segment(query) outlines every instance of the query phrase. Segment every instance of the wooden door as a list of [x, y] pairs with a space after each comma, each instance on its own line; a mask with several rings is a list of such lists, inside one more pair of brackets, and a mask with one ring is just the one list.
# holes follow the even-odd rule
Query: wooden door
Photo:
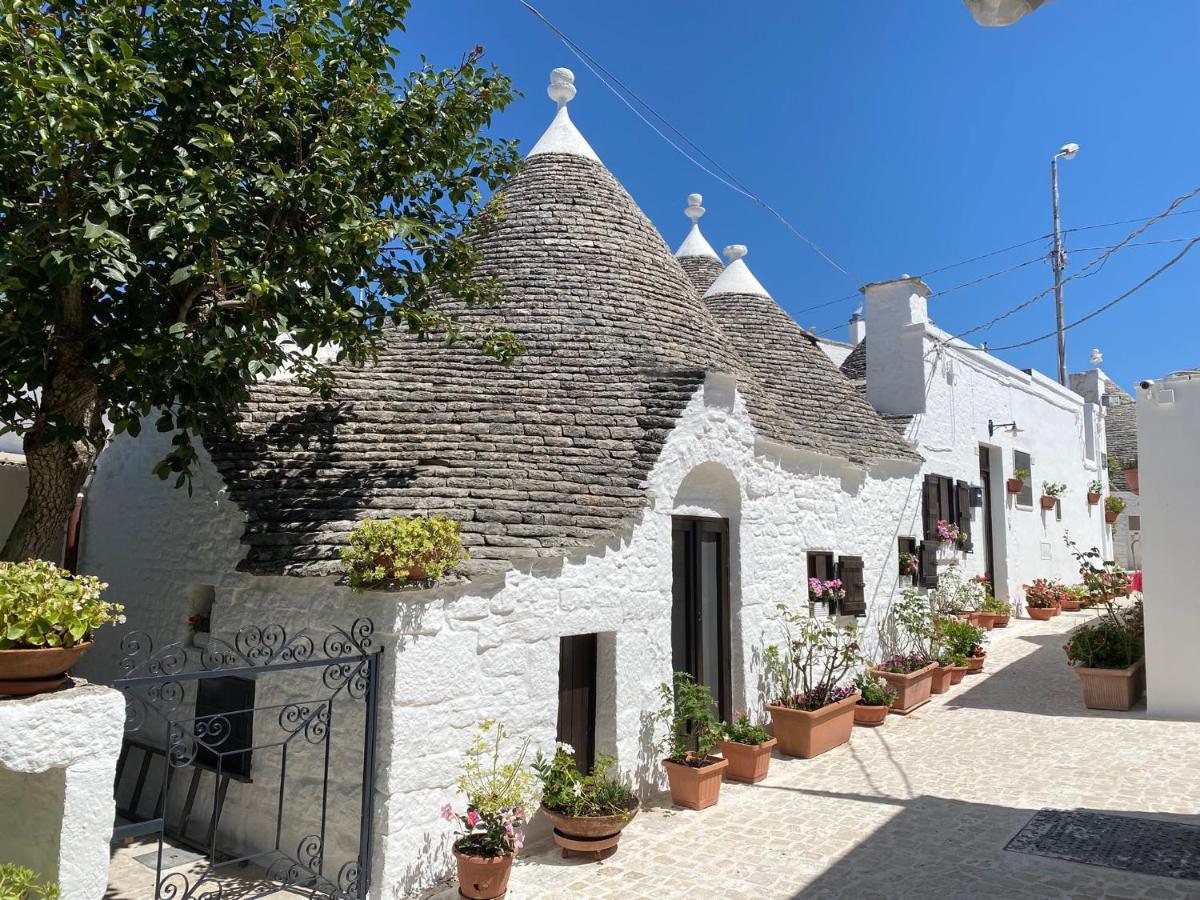
[[673, 590], [672, 645], [674, 670], [689, 672], [698, 682], [707, 684], [717, 702], [719, 716], [727, 719], [731, 713], [731, 634], [728, 520], [680, 516], [673, 519]]
[[584, 634], [560, 637], [559, 688], [559, 700], [557, 730], [557, 740], [568, 744], [574, 749], [577, 766], [582, 773], [588, 774], [595, 762], [597, 663], [597, 634]]

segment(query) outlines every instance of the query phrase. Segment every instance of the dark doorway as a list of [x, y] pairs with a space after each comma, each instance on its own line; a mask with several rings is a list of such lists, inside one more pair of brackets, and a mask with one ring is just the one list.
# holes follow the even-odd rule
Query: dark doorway
[[985, 554], [985, 572], [994, 593], [996, 589], [995, 572], [995, 555], [993, 535], [993, 501], [990, 466], [990, 448], [980, 445], [979, 450], [979, 459], [980, 477], [983, 505], [981, 513]]
[[595, 760], [596, 725], [597, 651], [597, 634], [583, 634], [561, 637], [560, 643], [558, 720], [557, 725], [557, 740], [568, 744], [574, 749], [576, 763], [581, 773], [586, 774], [592, 770]]
[[673, 520], [673, 589], [672, 644], [674, 670], [691, 673], [697, 681], [708, 686], [717, 702], [719, 715], [727, 720], [731, 713], [731, 633], [728, 519], [676, 516]]

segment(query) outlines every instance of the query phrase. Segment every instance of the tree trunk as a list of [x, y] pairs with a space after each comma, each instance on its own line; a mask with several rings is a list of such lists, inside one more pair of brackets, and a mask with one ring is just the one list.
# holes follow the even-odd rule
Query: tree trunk
[[[0, 555], [0, 559], [10, 561], [39, 558], [58, 563], [75, 499], [106, 440], [106, 435], [97, 401], [96, 385], [83, 366], [70, 364], [64, 361], [43, 393], [39, 415], [24, 437], [24, 448], [29, 482], [26, 500]], [[59, 424], [78, 427], [86, 438], [68, 440], [49, 426], [52, 421]]]

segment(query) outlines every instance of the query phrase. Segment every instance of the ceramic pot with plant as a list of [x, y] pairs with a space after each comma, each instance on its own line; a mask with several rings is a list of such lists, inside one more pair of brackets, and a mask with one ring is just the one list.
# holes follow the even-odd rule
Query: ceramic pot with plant
[[1099, 504], [1102, 496], [1103, 484], [1100, 479], [1093, 479], [1088, 483], [1087, 498], [1088, 505], [1093, 506]]
[[712, 754], [718, 735], [717, 723], [712, 711], [716, 704], [707, 686], [698, 682], [687, 672], [675, 672], [672, 684], [662, 683], [659, 688], [661, 704], [654, 721], [666, 724], [666, 733], [658, 744], [667, 776], [673, 804], [698, 811], [714, 805], [719, 801], [721, 783], [729, 761]]
[[910, 579], [912, 583], [915, 583], [920, 571], [920, 563], [919, 558], [916, 554], [905, 552], [901, 552], [898, 559], [899, 569], [899, 575], [901, 579]]
[[772, 701], [767, 704], [780, 752], [800, 758], [812, 758], [850, 740], [858, 693], [839, 684], [860, 664], [857, 624], [841, 625], [833, 617], [823, 618], [794, 611], [779, 603], [778, 610], [786, 641], [783, 645], [770, 645], [764, 648], [765, 673]]
[[1065, 483], [1043, 482], [1040, 502], [1043, 510], [1050, 510], [1054, 509], [1058, 502], [1060, 497], [1066, 492], [1067, 486]]
[[934, 671], [931, 683], [931, 695], [946, 693], [953, 683], [952, 663], [950, 654], [944, 652], [935, 659], [939, 667]]
[[1136, 495], [1139, 494], [1139, 470], [1137, 456], [1121, 461], [1121, 472], [1130, 491]]
[[981, 609], [992, 617], [992, 627], [997, 628], [1007, 627], [1010, 621], [1011, 609], [1008, 603], [996, 597], [989, 592], [982, 603]]
[[949, 654], [956, 664], [966, 666], [964, 674], [980, 671], [986, 654], [982, 646], [985, 636], [984, 631], [976, 625], [954, 621], [943, 623], [941, 630], [941, 636], [945, 653]]
[[752, 784], [763, 780], [768, 775], [772, 749], [776, 746], [777, 740], [770, 735], [762, 725], [754, 723], [746, 711], [736, 711], [732, 723], [721, 723], [718, 727], [719, 738], [717, 744], [722, 756], [729, 764], [725, 774], [728, 780]]
[[937, 661], [924, 654], [906, 654], [887, 658], [877, 663], [872, 667], [871, 672], [886, 681], [896, 693], [891, 709], [894, 713], [906, 715], [928, 702], [932, 691], [932, 680], [940, 665]]
[[1124, 500], [1111, 494], [1105, 501], [1105, 521], [1109, 524], [1114, 524], [1117, 520], [1119, 516], [1126, 508], [1126, 504]]
[[526, 809], [535, 797], [535, 778], [527, 763], [529, 742], [527, 738], [519, 741], [499, 722], [486, 722], [481, 724], [464, 758], [456, 784], [458, 791], [466, 797], [466, 812], [458, 813], [450, 802], [442, 807], [442, 817], [458, 825], [459, 834], [452, 847], [458, 870], [460, 895], [474, 900], [492, 900], [505, 896], [513, 862], [524, 843], [524, 828], [528, 821]]
[[1090, 709], [1127, 711], [1137, 703], [1145, 689], [1145, 664], [1144, 627], [1142, 603], [1139, 599], [1129, 608], [1118, 608], [1108, 601], [1101, 619], [1076, 627], [1064, 647], [1069, 663], [1074, 669], [1082, 685], [1085, 706]]
[[108, 586], [93, 576], [74, 575], [44, 560], [28, 560], [19, 562], [0, 562], [0, 695], [30, 695], [55, 689], [68, 682], [67, 673], [90, 648], [95, 631], [105, 624], [119, 624], [125, 621], [123, 606], [100, 599]]
[[942, 550], [959, 550], [964, 548], [966, 537], [961, 531], [956, 524], [943, 520], [938, 520], [936, 524], [936, 531]]
[[854, 708], [854, 724], [869, 727], [876, 727], [884, 723], [892, 705], [895, 701], [897, 692], [883, 680], [869, 671], [865, 671], [854, 677], [853, 688], [861, 695]]
[[949, 673], [950, 681], [950, 685], [956, 685], [961, 683], [965, 676], [968, 670], [967, 657], [961, 654], [945, 652], [939, 660], [941, 667]]
[[571, 852], [591, 854], [597, 861], [615, 853], [622, 831], [639, 811], [638, 799], [625, 782], [609, 775], [616, 760], [603, 754], [598, 756], [589, 774], [580, 774], [573, 748], [563, 743], [557, 743], [554, 756], [548, 758], [539, 752], [532, 766], [541, 783], [541, 811], [552, 822], [554, 839], [565, 859]]
[[1026, 480], [1028, 480], [1030, 474], [1028, 470], [1016, 470], [1011, 478], [1007, 479], [1006, 488], [1009, 494], [1016, 495], [1020, 494], [1023, 489]]
[[388, 585], [438, 580], [451, 573], [460, 562], [470, 557], [463, 547], [458, 522], [440, 515], [408, 518], [397, 516], [385, 520], [367, 519], [360, 522], [354, 529], [341, 553], [342, 563], [353, 589], [362, 590]]
[[1057, 582], [1046, 579], [1037, 579], [1032, 583], [1023, 586], [1025, 596], [1027, 612], [1032, 619], [1045, 621], [1053, 617], [1057, 612], [1059, 603], [1066, 592], [1065, 587]]

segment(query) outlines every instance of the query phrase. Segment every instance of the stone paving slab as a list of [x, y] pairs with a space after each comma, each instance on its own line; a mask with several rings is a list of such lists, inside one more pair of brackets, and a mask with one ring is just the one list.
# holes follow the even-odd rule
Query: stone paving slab
[[[810, 761], [776, 756], [768, 779], [756, 785], [724, 784], [719, 805], [699, 813], [671, 807], [666, 797], [644, 810], [626, 830], [616, 855], [602, 862], [561, 858], [554, 847], [535, 847], [514, 868], [509, 895], [512, 900], [571, 897], [620, 898], [842, 898], [860, 900], [903, 898], [1197, 898], [1196, 884], [1005, 851], [1005, 845], [1042, 808], [1094, 810], [1200, 825], [1200, 724], [1150, 720], [1143, 708], [1126, 713], [1085, 710], [1077, 677], [1067, 666], [1061, 647], [1065, 633], [1091, 615], [1070, 612], [1048, 622], [1014, 620], [1008, 629], [993, 631], [986, 669], [907, 717], [891, 716], [881, 729], [856, 728], [850, 744]], [[425, 900], [448, 900], [459, 895], [451, 884], [424, 893]]]

